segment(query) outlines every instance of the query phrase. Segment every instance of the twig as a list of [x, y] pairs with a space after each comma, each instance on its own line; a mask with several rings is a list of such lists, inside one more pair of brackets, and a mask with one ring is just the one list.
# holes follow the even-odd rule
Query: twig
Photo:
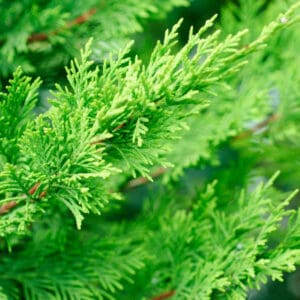
[[[96, 145], [101, 144], [107, 140], [105, 139], [101, 139], [94, 141], [89, 144], [93, 145]], [[112, 132], [115, 132], [119, 130], [124, 127], [127, 123], [125, 122], [120, 124], [118, 126], [112, 130]]]
[[3, 204], [0, 208], [0, 215], [2, 215], [7, 213], [13, 208], [16, 206], [17, 206], [17, 202], [15, 201], [10, 201], [10, 202]]
[[[129, 190], [143, 185], [150, 182], [151, 181], [149, 178], [145, 177], [139, 177], [135, 179], [129, 181], [121, 191], [124, 192]], [[151, 178], [154, 179], [161, 176], [162, 175], [167, 171], [167, 168], [161, 167], [160, 167], [152, 173], [150, 175]]]
[[70, 28], [76, 25], [78, 25], [84, 23], [89, 20], [90, 17], [95, 14], [97, 10], [95, 9], [97, 8], [93, 8], [91, 9], [82, 15], [78, 17], [72, 21], [70, 21], [67, 25], [68, 28]]
[[31, 195], [33, 195], [36, 191], [40, 185], [42, 183], [38, 182], [37, 183], [36, 182], [32, 188], [29, 188], [31, 189], [27, 192]]
[[175, 295], [175, 291], [173, 290], [166, 292], [157, 296], [151, 299], [154, 300], [164, 300], [170, 298], [174, 295]]
[[[0, 208], [0, 215], [6, 214], [7, 213], [12, 209], [18, 205], [19, 204], [15, 201], [10, 201], [10, 202], [3, 204]], [[30, 195], [33, 195], [37, 190], [40, 186], [41, 184], [40, 182], [36, 182], [28, 191], [29, 196]], [[38, 199], [40, 199], [44, 198], [47, 194], [47, 190], [43, 190], [38, 196]], [[26, 197], [25, 193], [24, 196], [25, 197]]]
[[273, 114], [261, 122], [256, 125], [252, 128], [241, 133], [234, 137], [234, 140], [241, 140], [249, 137], [253, 134], [257, 132], [265, 127], [271, 123], [275, 122], [276, 121], [280, 118], [279, 115], [275, 114]]
[[[139, 177], [128, 182], [124, 188], [120, 191], [124, 192], [137, 187], [145, 184], [151, 181], [149, 180], [151, 179], [144, 177]], [[7, 214], [10, 210], [18, 205], [18, 203], [14, 201], [12, 201], [2, 205], [0, 208], [0, 215]], [[160, 167], [149, 176], [152, 178], [156, 178], [160, 176], [165, 173], [167, 169], [162, 167]], [[37, 190], [40, 187], [41, 183], [37, 182], [29, 189], [28, 194], [33, 195]], [[38, 196], [38, 200], [44, 198], [47, 194], [47, 190], [43, 190]]]
[[[96, 13], [96, 8], [93, 8], [91, 9], [85, 13], [71, 21], [66, 24], [66, 28], [70, 28], [77, 25], [84, 23], [90, 19], [90, 17]], [[49, 34], [43, 33], [36, 33], [31, 35], [27, 40], [28, 43], [31, 43], [39, 41], [44, 41], [49, 39], [49, 36], [54, 35], [56, 35], [59, 31], [63, 30], [61, 29], [50, 32]]]

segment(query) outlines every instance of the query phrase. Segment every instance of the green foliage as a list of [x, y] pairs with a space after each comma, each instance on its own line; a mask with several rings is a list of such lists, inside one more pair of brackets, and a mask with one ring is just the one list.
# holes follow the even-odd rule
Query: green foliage
[[[175, 6], [186, 5], [188, 1], [110, 1], [78, 2], [62, 1], [13, 3], [0, 1], [7, 9], [2, 11], [0, 56], [3, 63], [0, 73], [3, 77], [16, 69], [0, 97], [0, 299], [157, 299], [164, 294], [173, 299], [246, 299], [249, 289], [257, 289], [269, 280], [283, 280], [283, 273], [293, 271], [300, 262], [300, 213], [291, 201], [297, 194], [298, 171], [290, 171], [298, 160], [299, 140], [298, 67], [290, 62], [298, 50], [295, 41], [299, 41], [299, 1], [275, 1], [268, 5], [265, 1], [246, 1], [225, 7], [215, 30], [216, 16], [212, 17], [196, 32], [191, 27], [186, 44], [180, 45], [178, 34], [182, 19], [155, 45], [147, 63], [131, 55], [132, 43], [127, 43], [130, 34], [143, 30], [143, 20], [161, 18]], [[67, 62], [70, 56], [75, 56], [66, 69], [66, 78], [58, 82], [48, 101], [51, 108], [42, 114], [37, 114], [38, 93], [42, 91], [40, 79], [32, 80], [22, 72], [39, 72], [47, 65], [50, 74]], [[158, 171], [165, 173], [163, 179], [147, 190], [147, 201], [139, 194], [136, 215], [129, 211], [134, 197], [127, 193], [129, 189], [153, 179]], [[284, 172], [274, 184], [277, 173], [271, 177], [278, 168]], [[40, 60], [35, 70], [32, 63], [39, 54]], [[235, 157], [222, 158], [219, 151], [226, 153]], [[37, 42], [36, 33], [47, 34]], [[192, 166], [197, 175], [188, 177]], [[77, 56], [77, 48], [86, 43]]]
[[[150, 237], [148, 243], [149, 251], [153, 256], [143, 280], [141, 284], [147, 283], [146, 289], [150, 295], [162, 294], [162, 290], [177, 290], [172, 299], [226, 299], [246, 299], [246, 294], [249, 287], [257, 288], [271, 276], [273, 280], [282, 280], [283, 271], [293, 271], [299, 262], [299, 242], [294, 231], [291, 235], [296, 238], [288, 241], [292, 228], [300, 228], [297, 218], [291, 218], [290, 229], [284, 228], [285, 241], [269, 245], [275, 231], [282, 230], [281, 222], [284, 217], [293, 215], [294, 211], [285, 209], [295, 193], [284, 199], [282, 195], [271, 188], [274, 178], [265, 184], [261, 184], [253, 191], [243, 191], [233, 199], [219, 208], [222, 195], [218, 195], [216, 188], [216, 182], [208, 186], [206, 191], [196, 194], [189, 202], [188, 207], [178, 207], [179, 203], [185, 202], [182, 196], [178, 196], [178, 190], [168, 197], [171, 199], [156, 198], [148, 201], [138, 222], [149, 224], [145, 230]], [[139, 285], [135, 290], [143, 289]], [[163, 201], [168, 201], [167, 206]], [[133, 299], [139, 299], [138, 295]], [[166, 198], [165, 193], [162, 197]]]
[[[6, 255], [5, 259], [1, 259], [1, 284], [7, 292], [9, 299], [23, 297], [15, 287], [16, 284], [22, 286], [25, 299], [113, 299], [112, 295], [116, 290], [123, 289], [123, 284], [121, 280], [131, 282], [130, 276], [143, 266], [146, 253], [139, 246], [133, 245], [139, 239], [125, 236], [111, 230], [102, 235], [100, 241], [95, 233], [82, 231], [78, 232], [69, 230], [72, 224], [63, 220], [61, 216], [54, 215], [51, 224], [49, 220], [33, 228], [31, 241], [27, 243], [24, 249]], [[111, 249], [115, 249], [112, 256]], [[60, 226], [65, 229], [63, 232]]]
[[45, 68], [66, 64], [68, 59], [77, 54], [78, 45], [84, 46], [90, 36], [94, 36], [94, 56], [99, 60], [109, 53], [118, 51], [119, 48], [124, 46], [128, 40], [129, 35], [142, 30], [141, 21], [151, 19], [164, 17], [172, 8], [188, 4], [187, 0], [157, 1], [146, 1], [128, 0], [124, 1], [108, 0], [90, 0], [82, 2], [66, 0], [62, 1], [51, 1], [47, 2], [34, 0], [26, 1], [21, 3], [7, 0], [1, 0], [0, 43], [1, 76], [7, 77], [11, 71], [20, 65], [28, 72], [38, 71], [42, 73]]
[[1, 165], [3, 160], [9, 162], [16, 162], [18, 150], [17, 145], [18, 139], [22, 136], [27, 124], [33, 117], [33, 110], [36, 105], [37, 99], [37, 90], [40, 84], [39, 78], [31, 83], [31, 79], [28, 77], [22, 76], [22, 72], [19, 67], [12, 76], [15, 77], [11, 80], [6, 93], [0, 93], [0, 108], [1, 112], [0, 121], [1, 157], [0, 159]]

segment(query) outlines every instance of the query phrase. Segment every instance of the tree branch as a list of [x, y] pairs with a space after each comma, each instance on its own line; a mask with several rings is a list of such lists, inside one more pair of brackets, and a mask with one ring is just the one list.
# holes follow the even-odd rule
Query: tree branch
[[[93, 16], [96, 12], [97, 11], [96, 8], [93, 8], [91, 9], [85, 13], [71, 21], [66, 24], [66, 28], [70, 28], [77, 25], [84, 23], [89, 20], [91, 16]], [[36, 33], [31, 35], [27, 40], [28, 43], [31, 43], [39, 41], [43, 41], [48, 40], [50, 35], [56, 35], [61, 29], [60, 30], [56, 30], [49, 33], [50, 34], [42, 33]]]
[[277, 114], [273, 114], [271, 115], [261, 122], [257, 124], [252, 128], [241, 133], [234, 137], [234, 140], [240, 140], [245, 139], [249, 137], [253, 134], [257, 132], [265, 127], [270, 124], [280, 119], [280, 116]]
[[155, 297], [150, 300], [163, 300], [168, 299], [175, 295], [175, 291], [173, 290], [166, 292]]
[[[123, 192], [125, 192], [132, 189], [143, 185], [152, 181], [149, 178], [145, 177], [139, 177], [129, 181], [121, 190]], [[161, 176], [162, 175], [167, 171], [167, 168], [163, 167], [160, 167], [152, 173], [150, 175], [151, 178], [154, 179]]]
[[[15, 201], [11, 201], [4, 204], [0, 207], [0, 215], [2, 215], [8, 213], [8, 212], [19, 204]], [[35, 193], [40, 186], [41, 184], [40, 182], [37, 182], [28, 190], [28, 194], [31, 195], [35, 194]], [[41, 194], [38, 195], [38, 199], [44, 198], [47, 194], [47, 191], [45, 190], [39, 193]], [[26, 198], [27, 195], [26, 194], [22, 195]]]
[[10, 201], [10, 202], [3, 204], [0, 208], [0, 215], [8, 213], [10, 210], [16, 206], [17, 206], [17, 202], [15, 201]]
[[[234, 140], [241, 140], [247, 138], [256, 132], [279, 119], [279, 115], [273, 114], [261, 122], [256, 125], [251, 129], [243, 132], [240, 134], [234, 137]], [[121, 192], [125, 192], [148, 183], [152, 181], [146, 177], [139, 177], [129, 181], [121, 190]], [[6, 214], [18, 204], [15, 201], [11, 201], [0, 206], [0, 215]], [[151, 178], [154, 179], [164, 174], [168, 169], [163, 167], [160, 167], [152, 173], [150, 175]], [[42, 183], [38, 182], [27, 192], [31, 195], [33, 195], [41, 184]], [[44, 198], [47, 194], [46, 190], [40, 193], [38, 197], [39, 199]], [[90, 144], [95, 144], [105, 142], [102, 140], [97, 141]], [[121, 124], [115, 129], [117, 130], [123, 127], [125, 124]], [[155, 299], [152, 300], [161, 300], [159, 298]], [[165, 300], [166, 298], [160, 298]]]

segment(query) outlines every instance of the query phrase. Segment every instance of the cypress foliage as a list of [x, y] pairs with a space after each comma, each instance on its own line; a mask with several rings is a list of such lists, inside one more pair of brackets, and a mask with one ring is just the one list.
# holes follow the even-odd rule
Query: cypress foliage
[[[0, 25], [1, 92], [0, 97], [0, 299], [52, 300], [105, 299], [200, 299], [246, 299], [250, 289], [258, 289], [270, 279], [282, 281], [285, 272], [292, 272], [300, 262], [300, 211], [297, 205], [299, 181], [299, 86], [300, 2], [293, 0], [255, 1], [247, 0], [224, 6], [219, 17], [213, 16], [199, 29], [190, 29], [187, 42], [182, 46], [177, 35], [183, 20], [179, 20], [154, 47], [147, 63], [132, 54], [132, 33], [142, 31], [147, 21], [165, 17], [174, 7], [190, 5], [186, 0], [158, 1], [116, 0], [98, 1], [11, 1], [1, 0]], [[47, 85], [52, 87], [51, 95], [46, 96], [50, 109], [40, 108], [40, 100]], [[67, 65], [65, 77], [54, 84], [62, 65]]]

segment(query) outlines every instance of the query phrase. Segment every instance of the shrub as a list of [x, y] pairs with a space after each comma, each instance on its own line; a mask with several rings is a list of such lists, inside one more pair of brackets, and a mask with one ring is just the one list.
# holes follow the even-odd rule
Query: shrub
[[[276, 0], [269, 3], [248, 0], [225, 6], [217, 20], [215, 15], [198, 30], [191, 29], [184, 45], [178, 42], [178, 33], [182, 20], [166, 31], [163, 40], [157, 43], [146, 63], [132, 53], [131, 35], [141, 30], [147, 21], [164, 17], [176, 6], [189, 5], [187, 0], [147, 1], [71, 1], [2, 1], [0, 47], [2, 88], [0, 103], [0, 299], [153, 299], [246, 299], [249, 289], [257, 289], [269, 279], [282, 281], [284, 272], [292, 272], [300, 261], [300, 216], [296, 201], [299, 173], [299, 94], [299, 2]], [[65, 77], [56, 84], [52, 84], [64, 64], [68, 64]], [[47, 100], [49, 109], [42, 108], [38, 99]]]

